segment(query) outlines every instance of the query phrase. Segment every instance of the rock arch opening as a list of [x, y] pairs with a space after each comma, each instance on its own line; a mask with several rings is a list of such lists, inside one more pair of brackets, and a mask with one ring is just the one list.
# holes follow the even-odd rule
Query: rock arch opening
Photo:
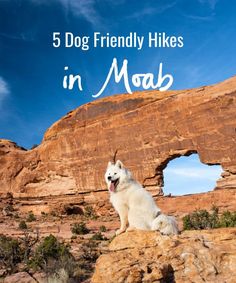
[[216, 187], [216, 182], [220, 178], [223, 171], [221, 165], [208, 165], [201, 162], [197, 153], [192, 153], [187, 156], [178, 156], [174, 158], [167, 163], [165, 168], [163, 172], [163, 191], [164, 195], [180, 195], [193, 194], [211, 191]]

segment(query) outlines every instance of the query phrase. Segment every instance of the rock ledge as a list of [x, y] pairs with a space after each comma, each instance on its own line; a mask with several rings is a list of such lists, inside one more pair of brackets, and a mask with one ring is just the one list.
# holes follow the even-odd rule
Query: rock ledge
[[226, 283], [235, 282], [236, 274], [236, 228], [224, 228], [220, 229], [195, 231], [184, 231], [181, 235], [169, 237], [160, 235], [160, 232], [151, 232], [137, 231], [125, 233], [115, 238], [110, 244], [108, 253], [99, 257], [96, 264], [96, 269], [92, 279], [92, 283], [111, 283], [115, 282], [119, 283], [128, 282], [133, 283], [150, 282], [174, 282], [179, 283], [188, 282], [228, 282]]

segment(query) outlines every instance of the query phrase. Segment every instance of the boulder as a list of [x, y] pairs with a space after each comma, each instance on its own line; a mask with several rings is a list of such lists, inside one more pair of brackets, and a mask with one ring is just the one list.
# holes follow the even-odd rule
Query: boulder
[[92, 283], [124, 283], [139, 283], [143, 282], [150, 283], [174, 282], [179, 283], [200, 282], [226, 282], [231, 283], [235, 282], [236, 272], [235, 265], [236, 267], [236, 228], [221, 229], [196, 231], [186, 231], [177, 236], [164, 236], [157, 232], [148, 231], [150, 232], [141, 231], [127, 232], [118, 236], [112, 241], [106, 254], [101, 255], [97, 261], [95, 272], [92, 278]]

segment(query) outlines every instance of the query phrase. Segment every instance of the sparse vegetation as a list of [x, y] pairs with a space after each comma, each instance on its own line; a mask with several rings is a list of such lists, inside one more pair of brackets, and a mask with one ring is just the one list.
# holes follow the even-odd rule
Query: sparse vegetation
[[23, 261], [27, 266], [28, 264], [33, 252], [33, 248], [35, 245], [39, 240], [39, 230], [36, 230], [36, 237], [32, 232], [32, 234], [27, 230], [25, 228], [23, 237], [21, 237], [20, 236], [19, 241], [21, 241], [21, 245], [23, 252]]
[[[47, 282], [83, 282], [90, 277], [93, 271], [94, 264], [100, 253], [98, 246], [99, 246], [99, 241], [89, 240], [85, 240], [81, 246], [81, 248], [77, 258], [72, 255], [70, 251], [70, 247], [66, 244], [58, 240], [55, 236], [51, 235], [44, 238], [39, 242], [39, 230], [36, 235], [28, 230], [24, 230], [24, 235], [17, 240], [13, 239], [13, 238], [0, 235], [0, 269], [6, 270], [7, 274], [18, 272], [23, 270], [29, 272], [41, 271], [47, 274]], [[102, 239], [100, 234], [98, 238], [96, 235], [96, 240]]]
[[199, 210], [192, 213], [183, 217], [183, 229], [186, 230], [191, 230], [210, 229], [224, 227], [235, 227], [236, 225], [236, 212], [232, 212], [226, 211], [221, 215], [219, 215], [219, 210], [217, 207], [213, 207], [210, 213], [206, 210]]
[[11, 204], [9, 204], [4, 208], [8, 211], [13, 212], [14, 210], [13, 205]]
[[23, 219], [22, 222], [21, 220], [18, 227], [20, 228], [18, 229], [25, 230], [28, 228], [26, 223]]
[[0, 235], [0, 269], [3, 268], [7, 269], [9, 272], [10, 273], [14, 272], [16, 268], [16, 264], [20, 263], [23, 259], [23, 252], [18, 241], [18, 240], [8, 237], [4, 235]]
[[[98, 250], [98, 242], [95, 241], [90, 239], [86, 244], [82, 246], [82, 252], [83, 250], [82, 258], [82, 262], [80, 263], [80, 267], [83, 268], [85, 268], [86, 265], [91, 263], [95, 263], [100, 254], [100, 252]], [[83, 262], [85, 263], [82, 263]]]
[[84, 216], [91, 219], [97, 219], [97, 216], [92, 206], [86, 206], [84, 212]]
[[87, 228], [85, 223], [83, 222], [79, 222], [81, 223], [74, 223], [71, 227], [71, 232], [74, 234], [80, 235], [84, 235], [89, 233], [89, 229]]
[[51, 216], [56, 217], [57, 215], [58, 214], [54, 211], [51, 211], [50, 214]]
[[91, 240], [101, 241], [106, 240], [107, 240], [107, 238], [103, 236], [101, 232], [98, 232], [94, 234], [91, 238]]
[[[63, 268], [62, 268], [60, 269], [54, 273], [50, 275], [49, 276], [47, 279], [47, 283], [67, 283], [72, 281], [70, 280], [68, 272]], [[72, 282], [74, 282], [73, 280]]]
[[14, 208], [12, 204], [7, 204], [3, 209], [3, 213], [7, 216], [13, 216]]
[[236, 227], [236, 211], [233, 212], [225, 211], [222, 215], [219, 220], [219, 227]]
[[28, 222], [32, 222], [36, 220], [36, 218], [32, 211], [30, 211], [27, 217], [26, 221]]
[[15, 219], [19, 219], [20, 218], [18, 213], [16, 213], [13, 215]]
[[93, 272], [95, 263], [100, 254], [101, 254], [98, 247], [99, 246], [99, 242], [98, 241], [94, 241], [90, 239], [83, 242], [81, 249], [82, 254], [81, 255], [77, 262], [78, 264], [76, 270], [74, 271], [74, 275], [76, 275], [78, 279], [79, 280], [75, 282], [84, 282], [84, 280], [89, 278]]
[[13, 194], [11, 192], [7, 192], [6, 195], [7, 200], [8, 199], [12, 199], [13, 201]]
[[29, 262], [30, 267], [34, 269], [40, 269], [46, 272], [47, 273], [54, 273], [61, 268], [65, 268], [66, 270], [70, 267], [66, 266], [70, 264], [72, 265], [74, 261], [73, 257], [69, 251], [69, 247], [64, 244], [59, 242], [55, 236], [51, 235], [49, 235], [43, 239], [36, 249], [33, 256]]
[[80, 258], [76, 261], [74, 257], [70, 252], [70, 247], [58, 241], [57, 238], [52, 235], [50, 235], [43, 240], [36, 249], [34, 255], [31, 260], [30, 263], [31, 268], [37, 270], [42, 270], [48, 274], [48, 282], [82, 282], [86, 279], [91, 276], [91, 272], [93, 271], [93, 265], [98, 256], [97, 252], [93, 250], [93, 246], [88, 245], [83, 245], [83, 252]]
[[106, 232], [106, 227], [103, 225], [99, 227], [100, 232]]

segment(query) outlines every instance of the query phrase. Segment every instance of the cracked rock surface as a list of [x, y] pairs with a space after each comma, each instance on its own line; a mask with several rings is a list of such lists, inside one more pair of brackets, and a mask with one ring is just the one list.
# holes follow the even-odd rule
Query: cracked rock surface
[[119, 283], [128, 282], [132, 283], [173, 282], [180, 283], [199, 282], [212, 282], [219, 283], [224, 282], [231, 283], [235, 282], [236, 272], [236, 258], [235, 254], [236, 248], [236, 228], [230, 228], [226, 229], [217, 229], [208, 231], [204, 230], [200, 231], [184, 231], [181, 235], [168, 237], [169, 236], [163, 236], [158, 232], [151, 232], [137, 231], [124, 233], [115, 238], [110, 244], [108, 252], [99, 257], [96, 264], [95, 272], [92, 278], [92, 283], [111, 283], [115, 282]]

